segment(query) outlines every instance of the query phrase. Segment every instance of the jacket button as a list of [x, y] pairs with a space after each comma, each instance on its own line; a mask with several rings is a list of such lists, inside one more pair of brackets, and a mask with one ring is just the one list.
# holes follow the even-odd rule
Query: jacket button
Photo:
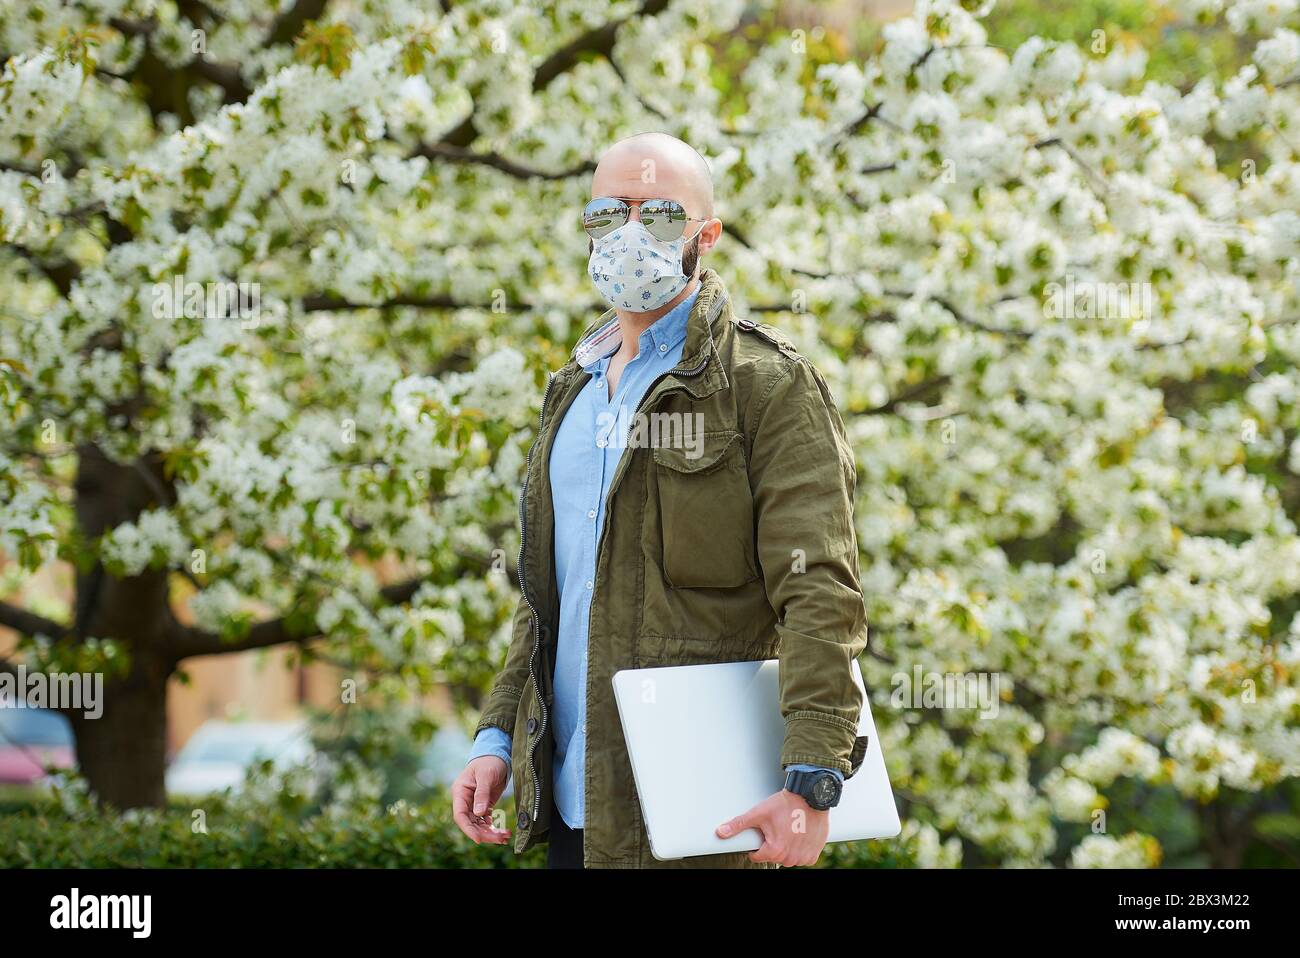
[[527, 720], [526, 729], [527, 734], [531, 735], [535, 733], [539, 724], [535, 717], [531, 717]]
[[517, 826], [522, 829], [526, 829], [529, 825], [529, 814], [525, 811], [520, 811], [517, 817]]

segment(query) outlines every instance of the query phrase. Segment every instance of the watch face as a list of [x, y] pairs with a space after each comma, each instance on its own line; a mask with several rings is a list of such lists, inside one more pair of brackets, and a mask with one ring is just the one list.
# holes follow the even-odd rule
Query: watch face
[[812, 793], [816, 804], [823, 807], [828, 807], [837, 799], [838, 784], [834, 776], [827, 774], [818, 777], [813, 786]]

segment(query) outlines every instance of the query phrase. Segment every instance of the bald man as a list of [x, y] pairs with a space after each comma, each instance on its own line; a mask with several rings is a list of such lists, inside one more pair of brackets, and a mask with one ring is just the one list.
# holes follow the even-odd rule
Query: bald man
[[[520, 600], [506, 662], [482, 713], [469, 763], [453, 785], [453, 813], [458, 826], [475, 842], [507, 843], [512, 833], [492, 815], [513, 770], [516, 788], [516, 851], [546, 842], [548, 867], [771, 867], [813, 864], [822, 851], [844, 779], [858, 770], [866, 742], [855, 737], [861, 703], [850, 665], [866, 644], [865, 608], [859, 586], [852, 507], [856, 470], [840, 418], [820, 373], [776, 329], [735, 317], [721, 277], [698, 264], [722, 237], [708, 164], [690, 145], [663, 133], [644, 133], [618, 142], [600, 158], [582, 218], [589, 241], [588, 277], [611, 308], [583, 333], [567, 363], [549, 381], [521, 495]], [[753, 828], [763, 836], [759, 850], [660, 862], [649, 849], [611, 687], [612, 674], [626, 668], [779, 658], [785, 788], [716, 828], [722, 838]]]

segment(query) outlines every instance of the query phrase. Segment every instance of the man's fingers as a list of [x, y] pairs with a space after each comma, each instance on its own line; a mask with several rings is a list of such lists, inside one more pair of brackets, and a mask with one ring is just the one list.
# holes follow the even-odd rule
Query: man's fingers
[[476, 787], [474, 791], [473, 809], [476, 816], [483, 816], [489, 812], [493, 803], [491, 793], [492, 789], [486, 774], [476, 776]]
[[451, 791], [452, 795], [453, 820], [464, 829], [469, 822], [470, 806], [474, 790], [469, 781], [462, 777], [458, 777], [453, 783]]
[[765, 840], [758, 850], [750, 853], [750, 860], [757, 863], [762, 862], [781, 862], [785, 854], [783, 849]]
[[762, 839], [760, 847], [749, 854], [749, 859], [756, 863], [774, 863], [787, 867], [815, 864], [820, 854], [821, 848], [820, 844], [813, 850], [811, 838], [793, 834], [789, 823], [785, 820], [781, 804], [771, 799], [718, 826], [715, 833], [720, 838], [731, 838], [748, 829], [758, 829]]
[[455, 799], [453, 803], [453, 820], [465, 835], [476, 842], [480, 841], [479, 834], [479, 825], [469, 816], [467, 799], [463, 802], [459, 799]]
[[[508, 830], [495, 829], [487, 815], [491, 811], [490, 786], [486, 785], [487, 776], [462, 776], [452, 784], [452, 802], [453, 820], [465, 835], [476, 843], [503, 844], [510, 839]], [[485, 802], [487, 807], [482, 811], [478, 810], [480, 802]]]
[[756, 807], [743, 815], [733, 819], [719, 827], [717, 834], [722, 837], [730, 837], [750, 828], [758, 830], [762, 839], [760, 847], [748, 855], [752, 862], [779, 862], [785, 855], [784, 845], [774, 840], [779, 837], [766, 817], [762, 815]]
[[749, 828], [760, 828], [756, 809], [753, 808], [743, 814], [723, 823], [714, 831], [717, 836], [723, 838], [729, 838]]
[[464, 834], [477, 844], [485, 843], [504, 844], [510, 840], [510, 833], [508, 829], [497, 829], [488, 817], [471, 816], [466, 808], [453, 806], [453, 819]]
[[494, 828], [489, 819], [480, 824], [476, 823], [475, 828], [478, 836], [475, 840], [480, 843], [504, 844], [510, 840], [510, 830]]

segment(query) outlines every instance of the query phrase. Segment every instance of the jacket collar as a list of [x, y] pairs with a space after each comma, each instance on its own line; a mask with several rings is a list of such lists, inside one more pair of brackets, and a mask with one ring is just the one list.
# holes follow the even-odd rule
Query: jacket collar
[[[729, 299], [725, 286], [714, 269], [704, 269], [701, 273], [700, 286], [686, 322], [686, 336], [681, 359], [675, 370], [688, 391], [698, 399], [727, 386], [727, 378], [716, 358], [716, 342], [731, 315]], [[615, 310], [611, 309], [601, 315], [581, 336], [572, 353], [572, 364], [580, 371], [597, 360], [614, 352], [622, 340]]]
[[[665, 346], [671, 349], [684, 340], [687, 332], [689, 316], [702, 289], [698, 286], [694, 293], [658, 319], [643, 331], [640, 338], [640, 349], [650, 351]], [[616, 352], [621, 344], [622, 329], [616, 317], [599, 326], [593, 333], [580, 341], [573, 351], [573, 358], [585, 370], [592, 371], [596, 364]]]

